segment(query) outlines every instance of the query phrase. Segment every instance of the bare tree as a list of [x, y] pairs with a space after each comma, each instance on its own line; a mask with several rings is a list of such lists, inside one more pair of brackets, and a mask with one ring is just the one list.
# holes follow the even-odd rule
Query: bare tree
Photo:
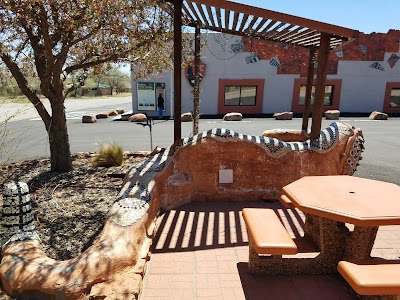
[[121, 90], [126, 87], [129, 87], [129, 76], [118, 69], [114, 67], [111, 68], [105, 72], [105, 82], [110, 86], [111, 94], [112, 95], [114, 89], [118, 94], [119, 90]]
[[[11, 73], [23, 93], [34, 106], [43, 121], [49, 137], [51, 170], [65, 172], [72, 169], [72, 165], [64, 102], [67, 94], [75, 89], [73, 85], [65, 89], [64, 84], [67, 77], [77, 71], [101, 64], [134, 58], [136, 62], [143, 66], [142, 72], [165, 68], [170, 62], [171, 49], [168, 45], [172, 35], [170, 15], [165, 12], [164, 7], [169, 4], [161, 0], [57, 0], [0, 0], [0, 57]], [[39, 78], [41, 93], [50, 101], [51, 111], [46, 110], [41, 100], [28, 84], [27, 78], [33, 74]]]

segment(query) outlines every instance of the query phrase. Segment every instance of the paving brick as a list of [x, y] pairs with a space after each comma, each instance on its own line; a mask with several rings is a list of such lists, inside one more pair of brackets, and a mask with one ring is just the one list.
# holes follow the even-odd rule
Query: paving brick
[[208, 288], [204, 289], [197, 289], [197, 293], [196, 291], [197, 296], [202, 297], [220, 297], [222, 296], [222, 292], [220, 288]]
[[[172, 211], [167, 217], [164, 228], [160, 228], [153, 245], [152, 253], [147, 272], [145, 276], [140, 300], [171, 299], [178, 300], [223, 299], [236, 300], [253, 299], [282, 299], [286, 300], [303, 299], [311, 300], [316, 299], [335, 299], [350, 300], [356, 297], [339, 276], [288, 276], [276, 277], [256, 276], [249, 274], [247, 265], [248, 259], [248, 238], [246, 228], [241, 215], [241, 208], [246, 207], [262, 207], [267, 205], [276, 211], [293, 237], [300, 237], [303, 233], [304, 215], [298, 210], [286, 210], [278, 203], [256, 202], [251, 204], [238, 202], [230, 203], [191, 203], [179, 212]], [[400, 226], [383, 226], [379, 229], [374, 247], [371, 254], [378, 257], [387, 258], [400, 258]], [[296, 254], [296, 257], [315, 257], [318, 252]], [[351, 231], [355, 227], [350, 224], [345, 224]], [[198, 218], [195, 224], [196, 213]]]
[[202, 274], [197, 274], [196, 277], [196, 287], [197, 289], [210, 288], [220, 288], [220, 285], [219, 274], [209, 274], [206, 273]]
[[[146, 289], [145, 292], [146, 298], [147, 296], [152, 297], [167, 297], [168, 294], [169, 296], [170, 290], [169, 288], [158, 288], [156, 289]], [[143, 292], [141, 296], [142, 298], [143, 296]], [[143, 298], [141, 299], [146, 299], [144, 298]]]

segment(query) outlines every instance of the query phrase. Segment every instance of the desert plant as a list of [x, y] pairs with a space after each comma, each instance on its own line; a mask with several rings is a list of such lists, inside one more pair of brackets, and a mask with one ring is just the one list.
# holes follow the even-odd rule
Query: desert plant
[[102, 145], [97, 153], [93, 158], [91, 162], [94, 166], [101, 167], [107, 167], [118, 166], [122, 165], [123, 161], [123, 151], [121, 146], [113, 143], [114, 144], [106, 144]]

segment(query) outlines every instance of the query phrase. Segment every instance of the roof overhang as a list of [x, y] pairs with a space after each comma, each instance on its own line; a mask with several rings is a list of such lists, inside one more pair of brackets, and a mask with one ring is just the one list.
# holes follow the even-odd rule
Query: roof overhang
[[[342, 44], [358, 37], [358, 31], [334, 25], [269, 10], [226, 0], [183, 0], [182, 9], [182, 19], [183, 25], [190, 26], [198, 26], [202, 29], [242, 36], [250, 37], [282, 43], [297, 45], [305, 47], [319, 47], [321, 34], [326, 33], [331, 35], [330, 44], [330, 49], [336, 48]], [[180, 1], [178, 0], [166, 0], [169, 2]]]

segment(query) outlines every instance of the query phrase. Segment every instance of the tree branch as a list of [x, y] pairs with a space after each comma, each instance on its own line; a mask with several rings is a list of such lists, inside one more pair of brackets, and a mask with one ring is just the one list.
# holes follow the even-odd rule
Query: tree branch
[[75, 40], [70, 43], [69, 44], [70, 48], [71, 47], [79, 43], [88, 39], [98, 32], [101, 28], [101, 24], [98, 24], [98, 26], [94, 28], [91, 32], [84, 36]]
[[39, 38], [33, 34], [32, 28], [24, 21], [26, 20], [20, 20], [22, 26], [25, 32], [28, 37], [31, 46], [34, 51], [34, 58], [35, 62], [36, 70], [41, 82], [41, 89], [43, 94], [47, 97], [49, 97], [49, 88], [50, 84], [46, 77], [46, 69], [47, 63], [45, 58], [42, 54], [44, 50], [42, 46], [39, 43]]
[[49, 114], [43, 104], [34, 92], [31, 91], [24, 76], [19, 68], [15, 62], [13, 62], [10, 56], [4, 53], [0, 53], [1, 58], [10, 71], [17, 82], [18, 85], [21, 90], [27, 97], [34, 106], [44, 123], [47, 130], [48, 130], [51, 123], [51, 118]]
[[53, 66], [54, 62], [54, 57], [52, 52], [53, 46], [51, 39], [49, 35], [49, 25], [47, 17], [47, 13], [43, 5], [41, 5], [37, 2], [36, 1], [36, 5], [38, 5], [41, 12], [39, 16], [40, 20], [40, 29], [41, 27], [44, 42], [44, 46], [47, 63], [47, 72], [51, 73], [51, 67]]
[[82, 63], [67, 67], [65, 70], [66, 73], [69, 74], [79, 69], [88, 68], [104, 63], [109, 62], [120, 60], [123, 57], [133, 52], [133, 50], [137, 49], [146, 45], [152, 44], [150, 43], [153, 42], [153, 39], [148, 39], [138, 44], [133, 47], [126, 50], [118, 54], [115, 54], [96, 60], [90, 62]]

